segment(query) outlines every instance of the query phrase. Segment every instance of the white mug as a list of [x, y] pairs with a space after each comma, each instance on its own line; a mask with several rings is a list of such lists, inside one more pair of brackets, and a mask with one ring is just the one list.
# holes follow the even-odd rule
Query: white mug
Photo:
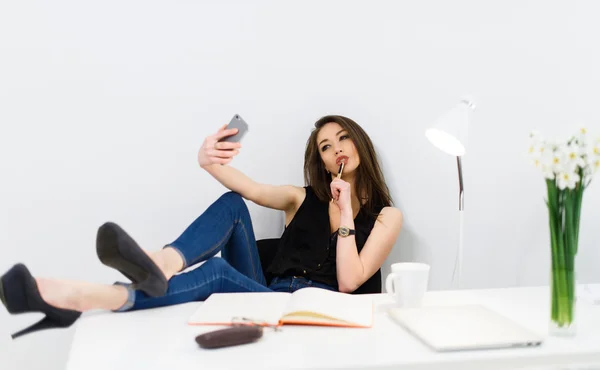
[[427, 289], [430, 268], [429, 264], [409, 262], [396, 263], [391, 265], [392, 272], [386, 277], [386, 292], [394, 297], [395, 301], [402, 307], [420, 307], [425, 293]]

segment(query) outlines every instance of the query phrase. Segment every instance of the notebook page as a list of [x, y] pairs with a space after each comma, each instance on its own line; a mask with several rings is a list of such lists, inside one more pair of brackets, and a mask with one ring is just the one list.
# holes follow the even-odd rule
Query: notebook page
[[371, 327], [373, 318], [373, 306], [372, 297], [364, 295], [354, 295], [330, 291], [325, 289], [315, 288], [305, 288], [294, 292], [288, 304], [285, 308], [283, 315], [290, 314], [297, 312], [310, 312], [339, 320], [360, 326]]
[[229, 325], [234, 317], [243, 317], [258, 321], [263, 321], [269, 324], [276, 325], [281, 317], [285, 307], [291, 297], [291, 293], [279, 292], [252, 292], [248, 293], [215, 293], [210, 296], [201, 305], [192, 315], [188, 320], [188, 324], [193, 325], [215, 324], [224, 325]]

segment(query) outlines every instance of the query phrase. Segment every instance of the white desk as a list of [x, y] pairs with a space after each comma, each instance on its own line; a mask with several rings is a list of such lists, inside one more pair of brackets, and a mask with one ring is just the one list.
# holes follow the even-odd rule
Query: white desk
[[112, 369], [116, 370], [195, 369], [244, 369], [249, 368], [272, 369], [321, 369], [325, 368], [386, 369], [558, 369], [560, 364], [587, 364], [583, 368], [600, 368], [600, 307], [579, 300], [577, 308], [578, 334], [573, 338], [547, 337], [549, 311], [549, 291], [547, 287], [428, 292], [425, 299], [427, 305], [446, 304], [481, 303], [504, 314], [534, 331], [546, 336], [546, 342], [541, 347], [529, 348], [441, 353], [433, 352], [391, 320], [384, 311], [392, 302], [387, 295], [370, 295], [363, 298], [376, 301], [375, 327], [368, 329], [357, 329], [298, 326], [284, 326], [281, 332], [266, 330], [263, 338], [258, 342], [246, 345], [212, 350], [201, 349], [194, 341], [195, 335], [218, 327], [188, 326], [185, 321], [202, 302], [196, 302], [175, 306], [125, 313], [99, 312], [84, 315], [77, 325], [67, 369], [72, 370]]

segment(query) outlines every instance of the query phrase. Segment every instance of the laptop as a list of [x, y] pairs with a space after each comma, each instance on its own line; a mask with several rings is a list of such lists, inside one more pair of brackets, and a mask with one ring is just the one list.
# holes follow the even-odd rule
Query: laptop
[[391, 318], [432, 349], [439, 352], [486, 349], [494, 349], [518, 347], [530, 347], [542, 345], [543, 340], [541, 336], [528, 330], [515, 322], [481, 305], [436, 306], [415, 308], [389, 308], [388, 313]]

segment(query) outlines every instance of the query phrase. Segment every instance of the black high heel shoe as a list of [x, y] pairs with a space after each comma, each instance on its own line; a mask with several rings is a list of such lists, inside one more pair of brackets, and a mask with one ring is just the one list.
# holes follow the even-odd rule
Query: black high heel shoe
[[102, 263], [119, 271], [133, 282], [133, 288], [143, 291], [149, 296], [156, 297], [164, 295], [168, 288], [168, 282], [165, 276], [160, 269], [152, 260], [126, 232], [121, 227], [116, 224], [108, 221], [99, 228], [96, 241], [97, 255]]
[[6, 273], [0, 279], [0, 299], [10, 314], [17, 314], [31, 312], [40, 312], [46, 315], [43, 319], [31, 326], [12, 335], [13, 339], [36, 331], [57, 328], [65, 328], [71, 326], [80, 316], [82, 312], [57, 308], [48, 304], [42, 299], [35, 280], [24, 264], [16, 264]]

